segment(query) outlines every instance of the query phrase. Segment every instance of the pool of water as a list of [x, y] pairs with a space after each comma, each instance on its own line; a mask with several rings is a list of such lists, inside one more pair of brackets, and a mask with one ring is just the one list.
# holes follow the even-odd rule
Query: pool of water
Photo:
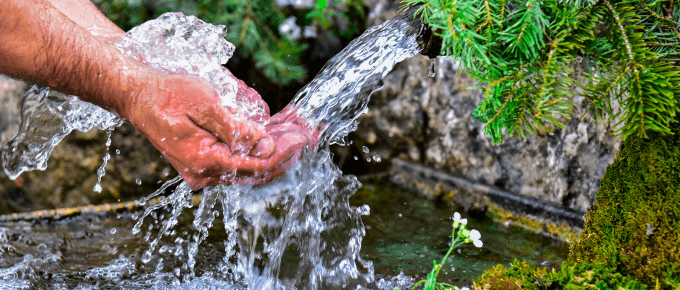
[[[365, 184], [349, 201], [356, 205], [364, 203], [371, 205], [371, 215], [362, 217], [367, 233], [363, 241], [362, 257], [373, 261], [376, 273], [387, 275], [396, 275], [401, 272], [418, 280], [424, 279], [432, 268], [433, 260], [439, 262], [449, 248], [451, 239], [452, 217], [455, 211], [455, 207], [444, 202], [432, 201], [420, 196], [416, 192], [400, 188], [392, 184], [377, 185]], [[524, 260], [536, 266], [550, 268], [559, 266], [568, 256], [569, 244], [518, 227], [495, 222], [489, 218], [478, 220], [463, 214], [468, 220], [468, 229], [476, 229], [480, 231], [484, 244], [482, 248], [476, 248], [470, 244], [465, 245], [455, 251], [449, 258], [439, 276], [440, 280], [459, 286], [469, 285], [473, 279], [481, 275], [483, 271], [498, 264], [509, 265], [515, 258]]]
[[[181, 271], [183, 247], [178, 247], [177, 239], [190, 236], [195, 230], [192, 224], [193, 210], [185, 210], [178, 219], [179, 223], [170, 234], [161, 241], [151, 263], [143, 263], [141, 257], [149, 245], [145, 236], [155, 234], [155, 220], [146, 222], [143, 227], [148, 230], [133, 235], [134, 216], [140, 212], [122, 212], [103, 215], [86, 214], [59, 220], [0, 222], [0, 289], [146, 289], [160, 285], [173, 285], [172, 273]], [[419, 197], [415, 192], [403, 189], [391, 184], [379, 184], [366, 183], [351, 197], [350, 202], [353, 206], [370, 205], [371, 214], [362, 218], [367, 231], [362, 243], [361, 255], [366, 260], [373, 261], [377, 279], [384, 278], [388, 280], [402, 272], [416, 281], [424, 278], [431, 269], [433, 260], [439, 261], [448, 249], [451, 232], [451, 217], [455, 211], [453, 206]], [[440, 280], [461, 286], [468, 285], [486, 269], [498, 264], [507, 265], [517, 257], [538, 266], [555, 267], [567, 258], [568, 244], [520, 228], [496, 223], [489, 219], [479, 220], [468, 217], [468, 229], [479, 229], [485, 246], [478, 249], [469, 244], [462, 247], [450, 257], [440, 275]], [[222, 222], [216, 219], [206, 240], [199, 246], [196, 261], [195, 289], [210, 289], [227, 288], [234, 289], [240, 286], [225, 282], [217, 268], [225, 256], [224, 243], [228, 238]], [[282, 270], [280, 275], [296, 275]], [[163, 269], [158, 269], [156, 265], [163, 265]], [[165, 263], [157, 263], [162, 258]], [[291, 256], [283, 259], [296, 259]]]

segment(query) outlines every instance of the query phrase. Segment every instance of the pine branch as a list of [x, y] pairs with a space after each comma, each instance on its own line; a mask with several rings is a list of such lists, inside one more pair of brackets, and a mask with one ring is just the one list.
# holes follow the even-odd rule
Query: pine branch
[[[461, 68], [484, 84], [484, 99], [474, 112], [476, 119], [485, 123], [485, 132], [497, 143], [502, 142], [503, 134], [524, 136], [535, 133], [539, 128], [548, 130], [552, 126], [564, 127], [560, 118], [570, 118], [573, 109], [574, 87], [584, 88], [583, 96], [591, 103], [587, 112], [592, 112], [598, 120], [619, 118], [618, 130], [614, 132], [624, 139], [631, 135], [644, 136], [651, 131], [669, 134], [679, 112], [680, 84], [680, 36], [677, 25], [680, 20], [680, 7], [675, 0], [590, 0], [560, 1], [511, 0], [505, 1], [489, 0], [473, 1], [457, 0], [449, 2], [437, 0], [405, 0], [404, 8], [422, 4], [416, 13], [422, 21], [438, 31], [443, 40], [444, 47], [441, 53], [461, 60]], [[614, 112], [612, 105], [615, 101], [622, 105], [622, 112]], [[573, 67], [578, 64], [583, 73], [577, 75]]]

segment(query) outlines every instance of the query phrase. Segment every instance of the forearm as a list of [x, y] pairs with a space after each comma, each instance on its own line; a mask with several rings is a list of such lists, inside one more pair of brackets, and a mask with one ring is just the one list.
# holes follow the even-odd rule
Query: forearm
[[135, 74], [144, 73], [134, 61], [93, 36], [84, 28], [74, 22], [45, 0], [4, 0], [0, 8], [0, 73], [51, 87], [64, 93], [78, 95], [83, 99], [115, 110], [120, 114], [126, 111], [130, 98], [140, 86], [133, 82]]
[[76, 24], [86, 29], [87, 31], [96, 36], [108, 39], [122, 37], [125, 32], [112, 22], [104, 15], [97, 8], [90, 0], [49, 0], [50, 3], [58, 10]]

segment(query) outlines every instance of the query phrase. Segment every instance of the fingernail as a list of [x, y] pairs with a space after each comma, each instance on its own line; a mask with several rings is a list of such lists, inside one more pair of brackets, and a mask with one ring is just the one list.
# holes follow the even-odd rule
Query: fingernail
[[275, 144], [273, 140], [269, 137], [266, 137], [259, 140], [255, 148], [251, 150], [250, 155], [255, 157], [266, 158], [270, 157], [274, 152], [275, 148]]

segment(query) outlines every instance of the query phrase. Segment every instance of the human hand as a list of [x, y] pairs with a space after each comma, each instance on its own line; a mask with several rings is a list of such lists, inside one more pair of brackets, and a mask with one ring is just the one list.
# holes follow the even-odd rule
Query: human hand
[[284, 131], [287, 130], [294, 130], [305, 136], [308, 141], [311, 148], [315, 148], [318, 144], [319, 138], [322, 131], [322, 126], [321, 128], [315, 124], [311, 124], [304, 118], [300, 116], [299, 107], [290, 104], [269, 119], [267, 131], [271, 133]]
[[[293, 143], [294, 142], [302, 143], [310, 151], [315, 151], [318, 143], [321, 132], [316, 126], [310, 124], [303, 118], [298, 113], [299, 108], [293, 105], [288, 105], [281, 111], [270, 118], [266, 131], [276, 140], [277, 150], [281, 147], [285, 148], [287, 142]], [[272, 168], [271, 173], [262, 180], [267, 181], [272, 178], [281, 174], [294, 165], [300, 159], [303, 149], [301, 146], [300, 149], [286, 153], [290, 156]]]
[[171, 76], [158, 72], [144, 76], [146, 85], [142, 91], [134, 97], [123, 114], [170, 162], [192, 189], [198, 189], [206, 185], [256, 183], [264, 182], [283, 172], [276, 170], [306, 143], [306, 139], [298, 133], [277, 131], [274, 137], [267, 133], [264, 126], [240, 116], [237, 111], [223, 108], [219, 96], [210, 85], [196, 78], [180, 76]]

